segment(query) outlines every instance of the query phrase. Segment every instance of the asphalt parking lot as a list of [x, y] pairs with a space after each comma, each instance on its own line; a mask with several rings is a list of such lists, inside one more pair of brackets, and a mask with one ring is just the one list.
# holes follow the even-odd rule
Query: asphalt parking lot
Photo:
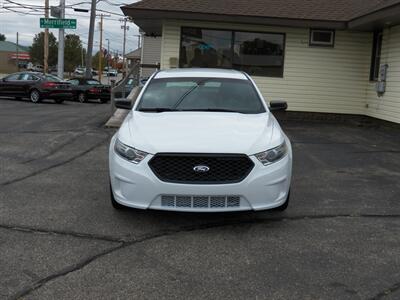
[[93, 103], [33, 104], [29, 102], [0, 99], [0, 299], [154, 299], [169, 298], [190, 299], [400, 299], [400, 129], [375, 126], [371, 123], [361, 125], [327, 121], [286, 121], [281, 124], [293, 142], [294, 168], [291, 202], [286, 212], [256, 212], [225, 214], [192, 214], [129, 210], [114, 211], [109, 202], [107, 154], [109, 141], [114, 131], [103, 127], [110, 114], [110, 105]]

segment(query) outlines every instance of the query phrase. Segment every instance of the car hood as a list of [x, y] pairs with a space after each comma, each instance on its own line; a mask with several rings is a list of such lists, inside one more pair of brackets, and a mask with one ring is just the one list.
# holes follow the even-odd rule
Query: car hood
[[271, 113], [255, 114], [246, 114], [219, 112], [174, 112], [152, 113], [132, 111], [127, 116], [118, 133], [118, 137], [121, 142], [138, 149], [153, 154], [161, 152], [210, 153], [243, 153], [249, 155], [264, 151], [278, 145], [283, 142], [284, 136], [277, 121]]

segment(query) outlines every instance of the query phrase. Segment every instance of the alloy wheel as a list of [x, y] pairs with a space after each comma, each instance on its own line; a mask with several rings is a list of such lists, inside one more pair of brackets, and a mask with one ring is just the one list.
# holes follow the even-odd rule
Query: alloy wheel
[[40, 100], [40, 95], [38, 91], [37, 90], [33, 90], [32, 92], [31, 90], [30, 97], [31, 102], [36, 103], [38, 103]]
[[78, 100], [81, 104], [82, 103], [86, 102], [86, 97], [84, 93], [80, 93], [78, 96]]

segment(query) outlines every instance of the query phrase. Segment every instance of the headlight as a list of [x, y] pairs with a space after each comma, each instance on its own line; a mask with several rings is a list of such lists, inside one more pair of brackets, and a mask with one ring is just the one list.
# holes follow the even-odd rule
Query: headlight
[[116, 139], [114, 148], [115, 152], [125, 159], [133, 163], [137, 164], [141, 162], [147, 155], [149, 153], [144, 152], [128, 146], [122, 143], [117, 139]]
[[271, 149], [266, 151], [255, 154], [256, 158], [264, 165], [268, 165], [273, 163], [279, 160], [287, 154], [287, 147], [286, 142], [283, 142], [282, 144], [277, 147]]

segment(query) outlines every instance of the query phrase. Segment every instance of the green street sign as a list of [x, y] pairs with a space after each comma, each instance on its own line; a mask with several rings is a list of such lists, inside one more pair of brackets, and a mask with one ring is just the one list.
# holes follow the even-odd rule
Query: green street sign
[[44, 18], [40, 18], [40, 28], [57, 28], [72, 29], [76, 29], [77, 24], [77, 20], [75, 19], [64, 19]]

